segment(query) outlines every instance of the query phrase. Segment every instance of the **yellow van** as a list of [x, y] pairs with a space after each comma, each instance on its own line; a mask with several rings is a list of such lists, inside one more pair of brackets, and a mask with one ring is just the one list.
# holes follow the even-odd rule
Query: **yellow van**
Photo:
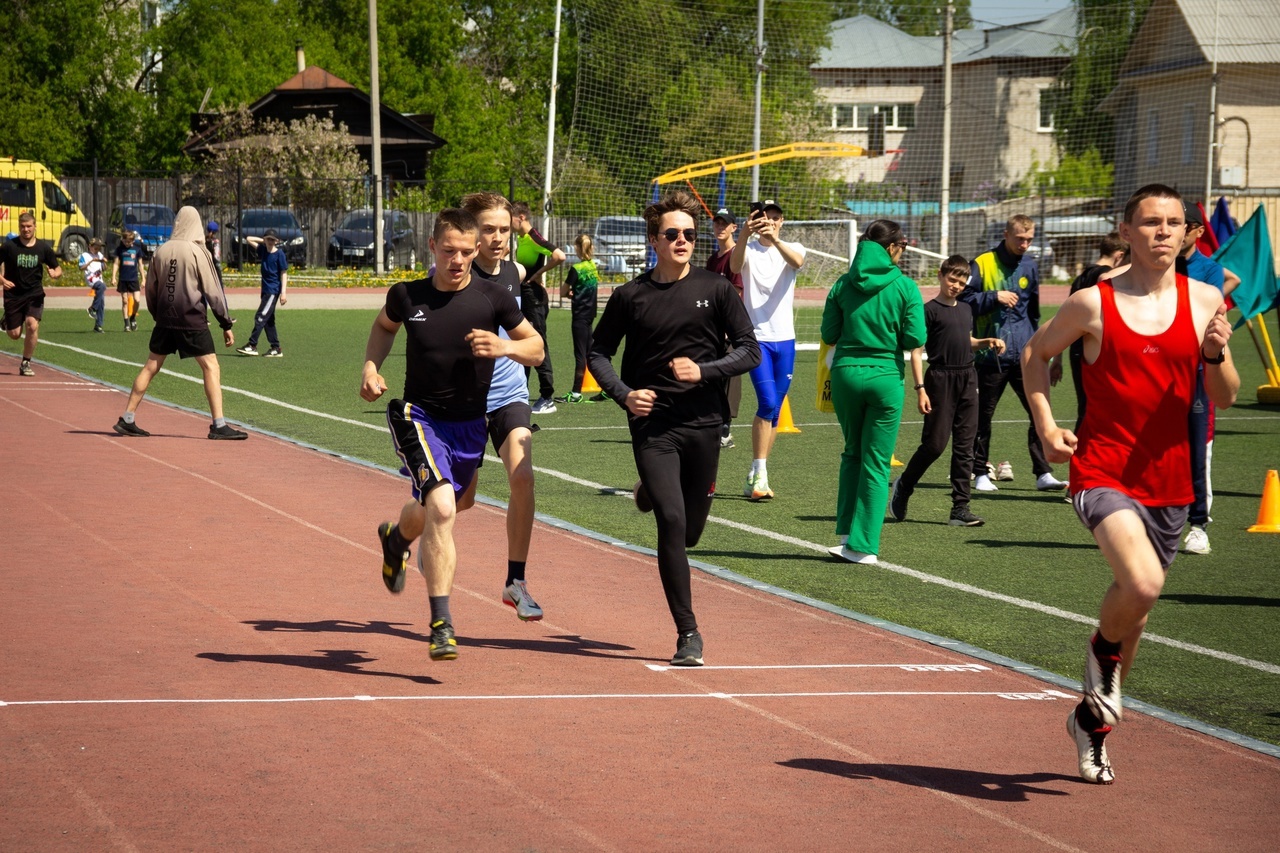
[[92, 228], [82, 211], [78, 209], [56, 177], [42, 163], [11, 157], [0, 158], [0, 238], [11, 232], [18, 232], [18, 217], [23, 211], [32, 210], [36, 223], [36, 237], [50, 243], [64, 259], [73, 260], [87, 250]]

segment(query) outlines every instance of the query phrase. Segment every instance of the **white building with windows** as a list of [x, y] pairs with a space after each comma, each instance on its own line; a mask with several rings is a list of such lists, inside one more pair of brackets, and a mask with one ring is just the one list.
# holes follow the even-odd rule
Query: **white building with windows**
[[[936, 189], [940, 179], [943, 91], [942, 36], [911, 36], [884, 22], [864, 15], [836, 21], [831, 30], [831, 45], [811, 68], [821, 98], [828, 106], [821, 108], [817, 123], [835, 140], [886, 153], [858, 160], [836, 161], [837, 176], [850, 183], [885, 180]], [[1076, 13], [1072, 6], [1041, 19], [984, 30], [960, 30], [953, 34], [952, 198], [977, 197], [990, 189], [1006, 188], [1026, 178], [1033, 168], [1049, 168], [1057, 162], [1050, 91], [1059, 73], [1068, 64], [1076, 36]]]

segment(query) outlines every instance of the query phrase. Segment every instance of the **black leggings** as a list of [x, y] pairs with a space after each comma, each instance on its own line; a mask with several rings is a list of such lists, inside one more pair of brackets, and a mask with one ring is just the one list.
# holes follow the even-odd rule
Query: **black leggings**
[[687, 549], [697, 544], [704, 529], [711, 505], [720, 449], [719, 426], [701, 427], [652, 422], [647, 418], [633, 418], [631, 422], [634, 455], [638, 472], [652, 504], [658, 533], [658, 565], [665, 596], [678, 633], [685, 634], [698, 628], [692, 605], [690, 570]]

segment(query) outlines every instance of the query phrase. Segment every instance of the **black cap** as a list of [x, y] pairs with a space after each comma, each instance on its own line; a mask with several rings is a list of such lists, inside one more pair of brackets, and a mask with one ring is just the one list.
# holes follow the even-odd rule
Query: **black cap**
[[267, 228], [263, 235], [263, 239], [272, 239], [279, 240], [279, 236], [274, 228]]
[[763, 204], [763, 209], [767, 211], [771, 208], [777, 210], [780, 214], [784, 214], [782, 207], [773, 199], [768, 199]]
[[1202, 215], [1198, 206], [1193, 203], [1184, 202], [1184, 217], [1188, 227], [1195, 226], [1203, 227], [1205, 224]]
[[725, 207], [721, 207], [713, 214], [713, 219], [721, 219], [733, 224], [737, 223], [736, 217]]

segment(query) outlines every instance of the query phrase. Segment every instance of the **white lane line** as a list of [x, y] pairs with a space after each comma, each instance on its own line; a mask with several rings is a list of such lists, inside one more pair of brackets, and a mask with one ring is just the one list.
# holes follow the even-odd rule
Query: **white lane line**
[[[1096, 625], [1096, 617], [1083, 615], [1022, 598], [1007, 595], [894, 564], [882, 561], [874, 564], [880, 568], [950, 589], [975, 595], [1010, 605], [1090, 626]], [[1178, 640], [1154, 633], [1144, 633], [1144, 640], [1272, 674], [1280, 674], [1280, 666]], [[747, 533], [816, 552], [827, 552], [828, 546], [711, 515], [708, 521]], [[224, 390], [242, 394], [262, 402], [282, 407], [301, 413], [365, 428], [382, 431], [385, 427], [308, 409], [241, 389], [224, 386]], [[631, 497], [630, 491], [579, 478], [556, 470], [535, 466], [536, 472], [604, 493]], [[41, 343], [117, 363], [140, 367], [129, 362], [83, 349], [42, 339]], [[162, 369], [162, 372], [193, 382], [202, 382], [201, 377], [192, 377]], [[1274, 419], [1280, 416], [1259, 416], [1249, 415], [1237, 419]]]
[[[699, 673], [711, 670], [771, 670], [891, 668], [909, 672], [978, 672], [991, 671], [990, 667], [975, 663], [967, 664], [919, 664], [885, 663], [870, 664], [866, 663], [848, 663], [844, 664], [755, 665], [709, 665], [696, 668]], [[646, 668], [656, 672], [675, 671], [690, 671], [690, 667], [680, 667], [658, 664], [645, 664]]]
[[1051, 700], [1074, 697], [1055, 691], [1004, 692], [998, 691], [808, 691], [804, 692], [740, 692], [665, 693], [513, 694], [481, 695], [439, 695], [374, 696], [370, 695], [310, 697], [242, 698], [81, 699], [0, 701], [0, 707], [97, 706], [120, 705], [216, 705], [404, 701], [427, 702], [555, 701], [560, 700], [654, 700], [776, 698], [906, 697], [963, 697], [986, 696], [1017, 700]]

